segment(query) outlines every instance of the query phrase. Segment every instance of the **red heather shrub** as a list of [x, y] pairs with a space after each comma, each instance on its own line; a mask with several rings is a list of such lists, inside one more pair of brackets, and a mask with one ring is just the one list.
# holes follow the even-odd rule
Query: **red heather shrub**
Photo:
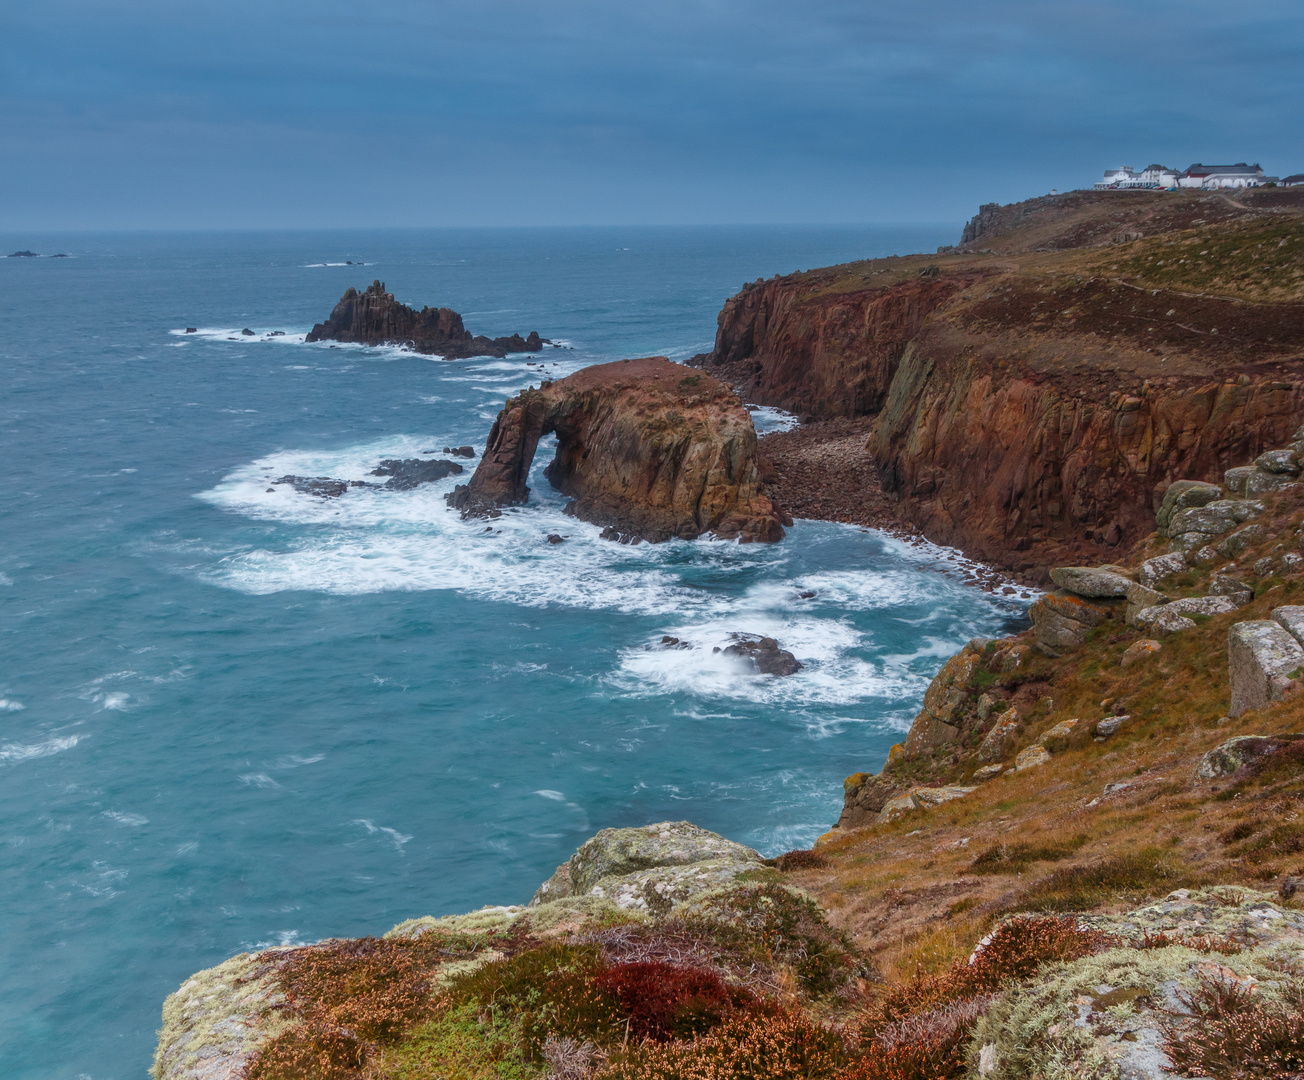
[[718, 1025], [732, 1009], [750, 1005], [755, 999], [745, 989], [728, 987], [715, 973], [701, 969], [654, 961], [645, 961], [617, 965], [604, 969], [595, 980], [598, 988], [617, 997], [630, 1022], [630, 1034], [640, 1040], [647, 1039], [662, 1042], [675, 1038], [690, 1038]]
[[1218, 1077], [1222, 1080], [1292, 1080], [1304, 1074], [1304, 985], [1294, 985], [1287, 1003], [1263, 1002], [1250, 987], [1231, 979], [1203, 976], [1194, 993], [1180, 995], [1192, 1016], [1173, 1018], [1164, 1025], [1164, 1051], [1171, 1060], [1173, 1070], [1186, 1075]]
[[1078, 959], [1117, 944], [1117, 939], [1098, 931], [1080, 929], [1074, 917], [1043, 917], [1013, 918], [995, 931], [978, 950], [973, 962], [957, 961], [950, 969], [936, 975], [918, 975], [907, 982], [886, 988], [870, 1006], [865, 1015], [862, 1030], [863, 1037], [874, 1038], [887, 1025], [949, 1002], [958, 1002], [1003, 990], [1008, 984], [1030, 977], [1044, 964]]
[[594, 1080], [830, 1080], [847, 1059], [844, 1045], [837, 1035], [801, 1015], [784, 1013], [771, 1008], [736, 1015], [712, 1032], [688, 1043], [646, 1044], [603, 1069]]
[[961, 1080], [967, 1073], [966, 1044], [973, 1024], [991, 1002], [991, 996], [985, 996], [938, 1007], [885, 1026], [873, 1041], [862, 1048], [862, 1057], [839, 1075], [838, 1080]]

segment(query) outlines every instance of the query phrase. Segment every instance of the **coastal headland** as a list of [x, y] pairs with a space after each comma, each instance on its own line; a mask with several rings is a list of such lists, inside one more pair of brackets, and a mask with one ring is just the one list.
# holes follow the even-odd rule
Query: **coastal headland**
[[[1304, 196], [1270, 189], [1242, 194], [1073, 193], [980, 212], [954, 251], [809, 272], [751, 286], [724, 307], [715, 351], [697, 360], [749, 399], [810, 418], [799, 431], [771, 437], [772, 459], [728, 388], [657, 358], [593, 368], [508, 401], [460, 505], [475, 513], [518, 502], [538, 438], [558, 431], [551, 482], [634, 527], [701, 536], [707, 520], [682, 518], [664, 462], [705, 461], [689, 475], [726, 477], [721, 512], [779, 520], [769, 495], [803, 488], [800, 513], [868, 521], [880, 512], [1053, 587], [1031, 607], [1031, 629], [997, 640], [974, 639], [940, 668], [907, 735], [878, 769], [851, 772], [839, 822], [812, 847], [769, 859], [684, 821], [599, 831], [527, 899], [458, 916], [412, 918], [379, 937], [264, 950], [194, 975], [166, 1002], [155, 1080], [373, 1080], [432, 1076], [649, 1080], [779, 1077], [809, 1080], [1164, 1080], [1169, 1077], [1290, 1078], [1304, 1069], [1304, 414]], [[680, 412], [684, 396], [699, 397], [701, 428]]]
[[[797, 515], [904, 526], [1041, 584], [1054, 564], [1115, 558], [1145, 536], [1167, 484], [1178, 478], [1217, 479], [1224, 470], [1288, 440], [1304, 413], [1304, 190], [1259, 189], [1237, 193], [1072, 192], [984, 210], [965, 228], [962, 244], [928, 255], [870, 260], [756, 281], [724, 303], [714, 349], [692, 361], [737, 388], [745, 401], [790, 410], [807, 422], [807, 432], [762, 437], [760, 453], [775, 498]], [[853, 423], [866, 433], [860, 450], [847, 437]], [[861, 477], [863, 494], [848, 490], [848, 479]]]

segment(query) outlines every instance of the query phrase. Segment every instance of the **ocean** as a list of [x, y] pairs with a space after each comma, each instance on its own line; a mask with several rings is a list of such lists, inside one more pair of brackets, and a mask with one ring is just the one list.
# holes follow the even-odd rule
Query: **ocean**
[[[564, 501], [542, 476], [548, 446], [537, 455], [529, 505], [487, 524], [459, 521], [442, 496], [468, 474], [407, 491], [356, 489], [330, 500], [271, 483], [286, 474], [365, 480], [379, 461], [470, 443], [479, 451], [502, 401], [521, 388], [593, 363], [657, 353], [681, 360], [711, 347], [719, 306], [747, 280], [858, 258], [932, 249], [955, 240], [956, 228], [618, 228], [3, 236], [0, 246], [71, 257], [0, 259], [0, 444], [5, 460], [0, 576], [0, 1071], [12, 1080], [143, 1078], [149, 1063], [163, 999], [194, 971], [256, 947], [383, 932], [404, 918], [519, 902], [599, 828], [684, 818], [772, 855], [810, 843], [837, 820], [845, 774], [877, 768], [907, 727], [933, 671], [967, 639], [1023, 627], [1025, 603], [964, 587], [954, 554], [838, 523], [798, 521], [777, 546], [698, 541], [621, 547], [563, 513]], [[303, 343], [345, 290], [379, 279], [403, 302], [454, 307], [474, 333], [538, 332], [564, 346], [535, 356], [451, 361], [389, 349]], [[756, 676], [711, 650], [739, 631], [773, 635], [806, 666], [791, 678]], [[775, 410], [757, 411], [758, 429], [794, 422]], [[663, 634], [692, 646], [662, 649]]]

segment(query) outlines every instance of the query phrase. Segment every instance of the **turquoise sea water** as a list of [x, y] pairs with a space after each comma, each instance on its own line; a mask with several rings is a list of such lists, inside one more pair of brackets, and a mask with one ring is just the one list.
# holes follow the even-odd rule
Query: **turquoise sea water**
[[[256, 945], [382, 932], [404, 917], [519, 901], [598, 828], [684, 818], [772, 854], [808, 844], [837, 818], [846, 773], [877, 766], [908, 724], [933, 670], [967, 638], [1018, 626], [1023, 608], [962, 586], [946, 558], [855, 527], [799, 521], [779, 546], [700, 542], [620, 547], [566, 516], [536, 461], [531, 504], [494, 524], [460, 522], [442, 503], [455, 478], [409, 492], [355, 490], [334, 501], [267, 487], [284, 473], [360, 479], [381, 459], [482, 440], [505, 397], [541, 377], [526, 357], [451, 362], [399, 352], [301, 343], [346, 288], [381, 278], [402, 301], [453, 306], [475, 333], [541, 332], [570, 346], [541, 354], [551, 378], [590, 363], [657, 353], [681, 359], [709, 348], [720, 303], [748, 279], [861, 257], [930, 249], [954, 239], [955, 229], [705, 229], [701, 228], [0, 237], [0, 248], [70, 252], [72, 259], [0, 259], [0, 483], [0, 1073], [11, 1078], [140, 1078], [149, 1064], [162, 999], [193, 971]], [[773, 634], [807, 666], [788, 680], [752, 676], [711, 651], [736, 631]], [[661, 650], [663, 633], [692, 642], [691, 650]]]

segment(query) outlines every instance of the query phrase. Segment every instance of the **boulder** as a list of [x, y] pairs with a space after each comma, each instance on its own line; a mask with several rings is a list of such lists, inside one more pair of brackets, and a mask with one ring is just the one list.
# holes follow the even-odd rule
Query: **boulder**
[[887, 802], [901, 793], [903, 785], [894, 778], [880, 774], [858, 773], [848, 777], [844, 783], [844, 802], [842, 812], [835, 828], [846, 829], [862, 828], [879, 822], [881, 813]]
[[1239, 606], [1247, 605], [1253, 598], [1253, 589], [1246, 583], [1226, 575], [1213, 574], [1210, 581], [1209, 594], [1214, 595], [1226, 596]]
[[997, 763], [979, 767], [973, 774], [972, 779], [974, 782], [979, 784], [984, 783], [1002, 774], [1005, 770], [1005, 766], [1001, 764]]
[[1217, 551], [1223, 556], [1230, 559], [1238, 558], [1247, 548], [1266, 539], [1269, 535], [1267, 529], [1259, 524], [1249, 524], [1223, 539], [1217, 546]]
[[1304, 606], [1289, 605], [1275, 608], [1270, 613], [1270, 617], [1280, 625], [1300, 644], [1304, 647]]
[[992, 695], [987, 693], [982, 693], [978, 699], [976, 709], [978, 718], [981, 722], [985, 722], [990, 716], [993, 709], [1005, 705], [1004, 699]]
[[540, 887], [529, 902], [530, 907], [568, 897], [590, 895], [613, 902], [619, 908], [655, 912], [732, 881], [737, 874], [763, 866], [761, 856], [753, 850], [686, 822], [665, 822], [638, 828], [604, 829], [589, 840]]
[[1183, 554], [1193, 565], [1199, 561], [1195, 553], [1200, 549], [1208, 546], [1209, 542], [1216, 538], [1214, 534], [1202, 532], [1186, 532], [1172, 538], [1170, 542], [1170, 552]]
[[1166, 491], [1160, 508], [1156, 515], [1156, 527], [1162, 532], [1166, 532], [1172, 514], [1181, 509], [1204, 506], [1223, 497], [1223, 490], [1217, 485], [1193, 480], [1179, 480], [1170, 485]]
[[1077, 717], [1058, 723], [1040, 736], [1037, 743], [1052, 753], [1062, 752], [1069, 747], [1072, 734], [1079, 724]]
[[984, 738], [978, 749], [978, 760], [985, 762], [994, 762], [1003, 760], [1009, 755], [1014, 740], [1021, 730], [1020, 717], [1017, 708], [1011, 707], [997, 717], [991, 729]]
[[1251, 500], [1225, 499], [1210, 503], [1201, 507], [1182, 510], [1173, 515], [1167, 534], [1174, 537], [1190, 532], [1198, 532], [1211, 535], [1219, 535], [1263, 511], [1263, 504]]
[[1047, 593], [1031, 606], [1029, 614], [1034, 626], [1034, 636], [1038, 643], [1053, 650], [1073, 647], [1084, 643], [1090, 629], [1112, 614], [1113, 605], [1090, 602], [1067, 592]]
[[1260, 756], [1274, 752], [1280, 748], [1281, 742], [1268, 737], [1251, 735], [1231, 738], [1205, 754], [1197, 768], [1196, 776], [1201, 779], [1215, 779], [1231, 775]]
[[1187, 561], [1181, 553], [1171, 553], [1146, 560], [1141, 564], [1139, 579], [1141, 584], [1151, 587], [1167, 577], [1187, 569]]
[[1167, 603], [1169, 598], [1160, 592], [1140, 583], [1132, 583], [1126, 593], [1128, 604], [1125, 615], [1125, 622], [1129, 625], [1135, 625], [1135, 617], [1142, 610], [1162, 604]]
[[1095, 739], [1102, 741], [1111, 737], [1119, 731], [1122, 726], [1130, 717], [1125, 715], [1106, 718], [1098, 722], [1093, 729], [1093, 734]]
[[1251, 709], [1261, 708], [1270, 702], [1283, 698], [1304, 662], [1304, 649], [1278, 622], [1271, 620], [1255, 620], [1233, 624], [1228, 633], [1229, 668], [1231, 695], [1229, 715], [1238, 716]]
[[1138, 661], [1152, 655], [1161, 650], [1162, 646], [1160, 642], [1152, 639], [1142, 639], [1132, 643], [1124, 652], [1120, 660], [1120, 667], [1128, 668]]
[[1134, 625], [1145, 629], [1166, 633], [1192, 629], [1196, 623], [1186, 616], [1195, 614], [1211, 616], [1235, 611], [1239, 605], [1231, 598], [1226, 596], [1207, 596], [1186, 598], [1142, 609], [1134, 616]]
[[1076, 596], [1091, 599], [1104, 599], [1119, 598], [1127, 595], [1128, 588], [1132, 583], [1129, 579], [1109, 569], [1082, 567], [1058, 567], [1050, 570], [1051, 580], [1061, 589]]
[[1014, 768], [1018, 771], [1023, 771], [1027, 769], [1043, 765], [1051, 760], [1051, 752], [1039, 744], [1034, 744], [1019, 752], [1015, 759]]
[[1254, 464], [1258, 469], [1268, 473], [1288, 475], [1292, 477], [1298, 477], [1302, 471], [1300, 455], [1296, 450], [1289, 448], [1284, 449], [1266, 451], [1256, 458]]
[[977, 789], [972, 786], [949, 785], [940, 787], [918, 787], [885, 803], [881, 816], [881, 821], [886, 823], [914, 810], [929, 809], [946, 802], [966, 796]]

